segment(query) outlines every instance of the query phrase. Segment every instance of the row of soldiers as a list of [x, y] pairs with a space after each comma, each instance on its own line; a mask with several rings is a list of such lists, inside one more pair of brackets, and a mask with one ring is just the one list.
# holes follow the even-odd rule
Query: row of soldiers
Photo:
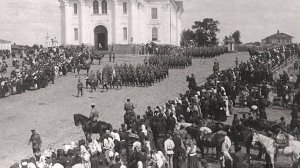
[[185, 54], [192, 57], [197, 58], [212, 58], [223, 54], [228, 52], [228, 48], [227, 48], [224, 46], [213, 46], [211, 47], [197, 47], [189, 48], [185, 49]]
[[175, 53], [177, 54], [161, 55], [154, 55], [150, 56], [148, 60], [146, 58], [144, 62], [147, 64], [149, 63], [151, 65], [157, 65], [162, 64], [166, 66], [171, 69], [184, 68], [188, 66], [192, 65], [192, 57], [188, 55], [186, 55], [179, 53]]
[[119, 85], [134, 86], [145, 86], [152, 85], [156, 82], [158, 82], [162, 80], [167, 77], [169, 73], [168, 70], [169, 70], [167, 66], [163, 66], [163, 64], [154, 65], [140, 64], [135, 65], [131, 64], [127, 64], [126, 63], [122, 64], [115, 64], [114, 66], [108, 65], [107, 65], [103, 68], [102, 75], [102, 82], [105, 83], [109, 84], [111, 86]]

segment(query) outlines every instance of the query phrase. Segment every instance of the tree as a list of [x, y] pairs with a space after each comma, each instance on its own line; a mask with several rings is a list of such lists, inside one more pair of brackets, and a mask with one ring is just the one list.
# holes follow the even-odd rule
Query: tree
[[241, 31], [237, 30], [232, 34], [232, 36], [235, 42], [235, 44], [242, 44], [242, 42], [240, 40], [241, 34], [240, 36], [240, 32]]
[[195, 38], [196, 44], [197, 42], [199, 46], [207, 46], [216, 45], [218, 44], [218, 40], [216, 37], [216, 33], [220, 31], [220, 30], [218, 27], [219, 23], [220, 25], [219, 21], [216, 21], [211, 18], [206, 18], [202, 20], [204, 21], [195, 21], [193, 26], [192, 27], [195, 31]]
[[182, 33], [181, 40], [180, 44], [181, 42], [181, 46], [187, 46], [191, 44], [191, 40], [193, 40], [194, 42], [195, 38], [195, 34], [192, 30], [188, 29], [187, 30], [183, 30]]
[[38, 49], [37, 50], [39, 49], [39, 45], [35, 44], [31, 47], [34, 49]]
[[228, 43], [229, 37], [227, 36], [225, 36], [223, 40], [224, 44], [227, 45]]

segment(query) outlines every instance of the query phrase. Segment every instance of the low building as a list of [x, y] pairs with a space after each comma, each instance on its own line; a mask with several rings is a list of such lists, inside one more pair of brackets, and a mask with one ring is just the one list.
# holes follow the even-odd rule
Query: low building
[[278, 32], [280, 31], [278, 30], [276, 34], [271, 35], [263, 39], [262, 38], [262, 43], [260, 44], [265, 45], [282, 45], [291, 44], [292, 42], [292, 38], [294, 37], [287, 34]]
[[11, 51], [11, 41], [4, 40], [0, 39], [0, 50], [7, 50]]

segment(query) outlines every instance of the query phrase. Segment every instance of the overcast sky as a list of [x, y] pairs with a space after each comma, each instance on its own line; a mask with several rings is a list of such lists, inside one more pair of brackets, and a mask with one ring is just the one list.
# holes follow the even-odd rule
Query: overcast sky
[[[212, 18], [219, 21], [221, 30], [217, 37], [222, 40], [225, 35], [228, 35], [235, 30], [240, 30], [241, 34], [241, 41], [245, 43], [248, 42], [258, 41], [267, 36], [276, 33], [277, 30], [286, 33], [295, 37], [293, 40], [299, 43], [300, 39], [300, 0], [184, 0], [183, 28], [190, 28], [195, 20], [201, 20], [205, 18]], [[48, 31], [50, 36], [55, 37], [60, 41], [60, 13], [58, 0], [0, 0], [0, 9], [1, 13], [0, 18], [0, 39], [9, 40], [18, 44], [27, 44], [31, 45], [35, 43], [44, 44], [45, 42], [45, 37]]]

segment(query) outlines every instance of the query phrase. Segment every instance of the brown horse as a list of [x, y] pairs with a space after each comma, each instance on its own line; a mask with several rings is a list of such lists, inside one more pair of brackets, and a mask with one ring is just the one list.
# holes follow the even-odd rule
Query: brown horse
[[98, 122], [94, 124], [90, 124], [90, 119], [87, 117], [81, 114], [75, 114], [73, 115], [74, 119], [75, 126], [79, 126], [81, 123], [83, 131], [86, 137], [86, 138], [90, 136], [88, 135], [95, 134], [99, 134], [100, 136], [104, 134], [106, 130], [112, 130], [112, 125], [108, 123], [102, 121], [98, 121]]

